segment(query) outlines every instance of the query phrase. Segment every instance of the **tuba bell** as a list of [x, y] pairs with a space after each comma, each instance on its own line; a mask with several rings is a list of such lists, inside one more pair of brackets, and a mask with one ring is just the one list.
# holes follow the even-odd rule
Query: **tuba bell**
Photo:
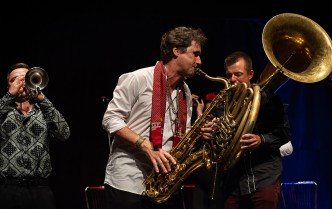
[[291, 13], [284, 13], [275, 16], [268, 21], [265, 26], [262, 33], [262, 41], [264, 50], [269, 60], [269, 62], [258, 79], [257, 84], [263, 88], [267, 86], [271, 88], [276, 89], [289, 79], [292, 79], [299, 82], [308, 83], [318, 82], [326, 78], [332, 71], [332, 46], [330, 37], [322, 27], [312, 20], [304, 16]]

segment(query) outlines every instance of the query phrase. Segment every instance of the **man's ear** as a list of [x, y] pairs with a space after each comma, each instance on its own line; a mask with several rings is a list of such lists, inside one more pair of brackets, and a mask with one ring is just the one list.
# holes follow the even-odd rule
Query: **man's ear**
[[179, 49], [175, 47], [173, 49], [173, 53], [175, 56], [179, 56], [180, 54]]
[[254, 70], [250, 70], [249, 76], [249, 80], [253, 78], [254, 74]]

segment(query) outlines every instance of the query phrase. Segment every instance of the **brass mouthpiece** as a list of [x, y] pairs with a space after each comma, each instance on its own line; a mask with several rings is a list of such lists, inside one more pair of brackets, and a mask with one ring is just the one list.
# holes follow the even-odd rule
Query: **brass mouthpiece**
[[195, 73], [198, 75], [205, 77], [207, 75], [202, 69], [198, 68], [197, 67]]

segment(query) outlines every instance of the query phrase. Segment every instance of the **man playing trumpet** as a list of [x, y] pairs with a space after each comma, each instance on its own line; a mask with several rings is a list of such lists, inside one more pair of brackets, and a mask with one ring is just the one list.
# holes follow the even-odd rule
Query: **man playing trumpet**
[[18, 63], [9, 68], [7, 75], [8, 91], [0, 100], [0, 196], [1, 208], [8, 209], [21, 209], [25, 208], [44, 209], [55, 209], [55, 202], [52, 190], [48, 184], [48, 178], [51, 173], [52, 169], [50, 157], [50, 139], [62, 141], [69, 139], [70, 133], [69, 126], [61, 113], [55, 108], [51, 102], [40, 90], [30, 90], [25, 86], [26, 74], [31, 70], [27, 64], [23, 63]]

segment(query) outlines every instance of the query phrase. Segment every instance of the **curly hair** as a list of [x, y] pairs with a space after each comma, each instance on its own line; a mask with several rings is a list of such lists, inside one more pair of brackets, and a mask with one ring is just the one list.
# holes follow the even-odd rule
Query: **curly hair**
[[200, 28], [196, 29], [191, 27], [180, 26], [173, 29], [163, 34], [161, 39], [160, 48], [160, 58], [164, 63], [168, 63], [175, 56], [173, 53], [173, 47], [177, 48], [182, 52], [186, 52], [188, 46], [189, 47], [190, 46], [193, 40], [200, 44], [202, 47], [207, 42], [207, 38], [206, 36]]

